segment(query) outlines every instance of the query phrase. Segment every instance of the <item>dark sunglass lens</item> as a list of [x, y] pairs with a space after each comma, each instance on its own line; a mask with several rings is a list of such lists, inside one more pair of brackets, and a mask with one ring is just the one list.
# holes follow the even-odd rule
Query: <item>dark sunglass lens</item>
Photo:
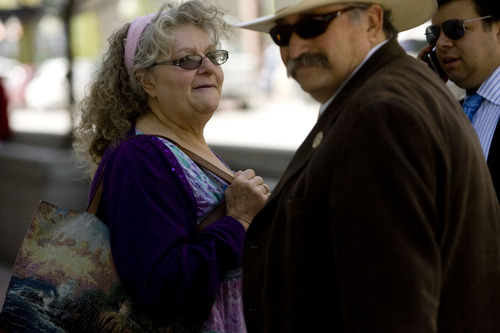
[[181, 68], [191, 70], [200, 67], [202, 59], [202, 57], [197, 55], [187, 55], [180, 60], [180, 66]]
[[293, 29], [293, 27], [291, 26], [275, 26], [277, 27], [273, 27], [270, 31], [270, 34], [274, 42], [279, 46], [288, 46]]
[[433, 26], [428, 26], [425, 33], [427, 41], [429, 45], [434, 45], [436, 44], [440, 34], [440, 27], [435, 25], [431, 25]]
[[442, 28], [446, 36], [453, 40], [457, 40], [464, 36], [465, 32], [463, 21], [459, 20], [451, 20], [443, 23]]
[[324, 33], [328, 27], [329, 21], [316, 17], [311, 17], [309, 18], [305, 18], [295, 24], [295, 31], [299, 37], [306, 39], [314, 38]]

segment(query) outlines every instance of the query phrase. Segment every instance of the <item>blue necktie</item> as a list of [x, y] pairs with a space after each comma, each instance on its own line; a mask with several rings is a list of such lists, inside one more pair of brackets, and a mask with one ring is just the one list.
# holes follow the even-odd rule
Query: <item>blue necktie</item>
[[466, 96], [462, 106], [464, 110], [464, 111], [470, 120], [472, 121], [473, 118], [478, 109], [481, 104], [483, 99], [480, 95], [476, 94], [472, 94], [474, 95], [468, 95]]

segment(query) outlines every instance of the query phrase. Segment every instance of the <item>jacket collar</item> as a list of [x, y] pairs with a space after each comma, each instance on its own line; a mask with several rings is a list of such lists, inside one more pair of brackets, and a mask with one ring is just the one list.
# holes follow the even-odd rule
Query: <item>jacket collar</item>
[[299, 172], [315, 153], [318, 147], [318, 141], [321, 141], [328, 133], [333, 124], [342, 112], [349, 112], [343, 107], [355, 94], [360, 85], [365, 82], [380, 69], [395, 59], [402, 56], [406, 56], [406, 52], [401, 47], [395, 39], [392, 39], [376, 51], [359, 69], [336, 96], [334, 103], [330, 103], [324, 112], [319, 118], [318, 121], [296, 152], [290, 163], [273, 191], [268, 204], [275, 198], [276, 198], [283, 188], [294, 175]]

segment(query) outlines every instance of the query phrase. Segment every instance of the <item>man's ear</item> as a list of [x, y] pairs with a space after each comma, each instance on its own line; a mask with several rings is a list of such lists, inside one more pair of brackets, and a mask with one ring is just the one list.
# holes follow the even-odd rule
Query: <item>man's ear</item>
[[497, 40], [500, 46], [500, 20], [496, 21], [494, 21], [492, 25], [492, 28], [495, 34], [496, 34]]
[[370, 37], [374, 38], [378, 38], [378, 37], [380, 33], [383, 29], [384, 17], [384, 13], [383, 9], [380, 5], [376, 4], [373, 4], [367, 11], [368, 25], [368, 29], [367, 31]]
[[151, 97], [156, 97], [157, 95], [156, 88], [156, 84], [154, 76], [151, 72], [147, 72], [146, 70], [139, 70], [136, 77], [138, 81], [147, 94]]

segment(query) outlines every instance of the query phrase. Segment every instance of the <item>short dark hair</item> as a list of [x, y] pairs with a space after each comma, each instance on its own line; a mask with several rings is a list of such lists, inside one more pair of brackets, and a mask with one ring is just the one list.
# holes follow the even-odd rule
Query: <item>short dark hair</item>
[[[474, 4], [476, 11], [481, 17], [491, 15], [492, 17], [489, 22], [496, 21], [500, 20], [500, 0], [471, 0]], [[453, 2], [458, 0], [437, 0], [438, 4], [438, 8], [446, 4]]]

